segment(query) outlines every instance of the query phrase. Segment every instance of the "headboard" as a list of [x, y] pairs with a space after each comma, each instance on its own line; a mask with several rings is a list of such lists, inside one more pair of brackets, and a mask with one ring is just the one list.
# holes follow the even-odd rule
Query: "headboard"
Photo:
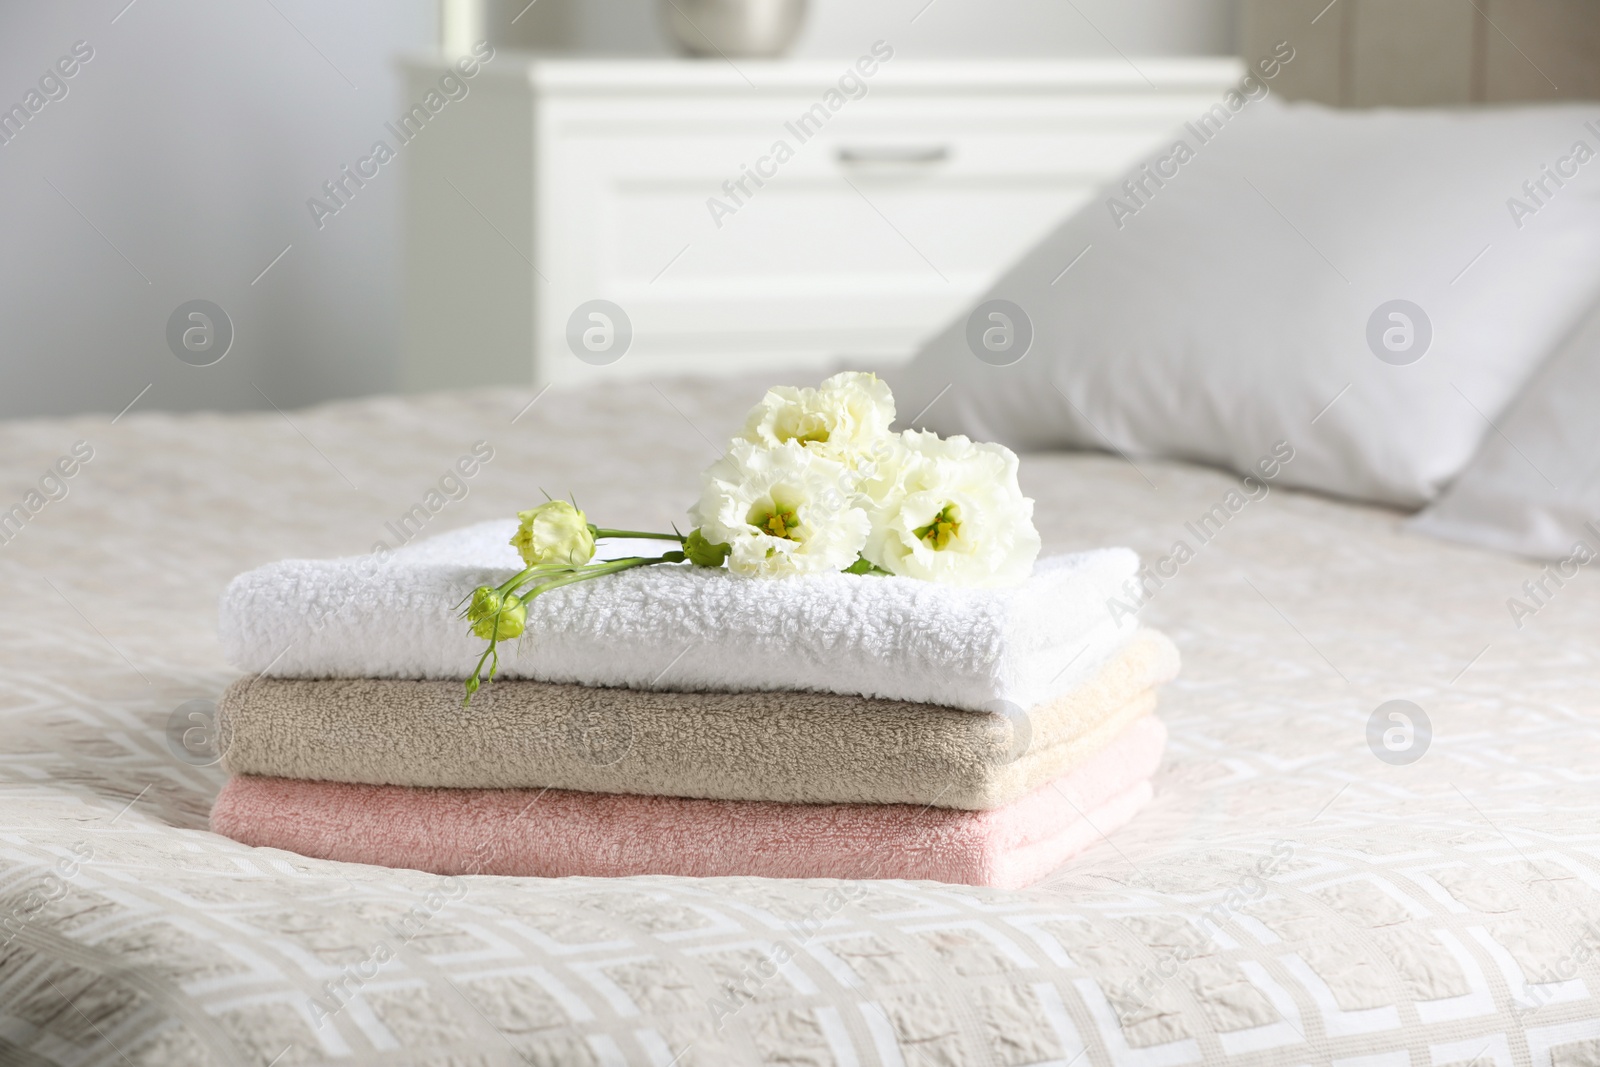
[[1344, 107], [1447, 105], [1553, 99], [1600, 99], [1600, 0], [1241, 0], [1240, 46], [1245, 59], [1270, 54], [1276, 42], [1288, 40], [1297, 54], [1274, 87], [1287, 98], [1309, 99]]

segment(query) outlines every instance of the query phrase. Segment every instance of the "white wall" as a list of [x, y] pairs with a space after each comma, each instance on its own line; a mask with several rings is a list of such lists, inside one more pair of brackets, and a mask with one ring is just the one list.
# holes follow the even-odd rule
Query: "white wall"
[[[87, 40], [95, 55], [69, 82], [67, 97], [47, 104], [0, 153], [0, 418], [121, 409], [147, 385], [143, 408], [189, 409], [282, 407], [389, 389], [395, 380], [399, 330], [397, 218], [403, 161], [385, 170], [319, 230], [305, 205], [325, 181], [366, 152], [402, 105], [393, 56], [436, 41], [438, 0], [86, 0], [80, 3], [7, 0], [0, 4], [0, 108], [16, 103], [75, 41]], [[936, 0], [923, 11], [926, 0], [814, 0], [799, 55], [853, 55], [878, 36], [892, 39], [903, 56], [1227, 53], [1233, 40], [1232, 0]], [[527, 0], [488, 0], [491, 40], [601, 53], [667, 54], [654, 0], [540, 0], [512, 25]], [[188, 367], [167, 350], [165, 323], [178, 304], [199, 297], [226, 309], [237, 332], [232, 352], [214, 367]], [[257, 282], [251, 281], [290, 244], [290, 251]]]
[[[107, 0], [79, 3], [9, 0], [0, 6], [0, 108], [17, 102], [78, 39], [88, 42], [95, 55], [67, 84], [68, 96], [45, 105], [0, 152], [0, 418], [87, 410], [117, 412], [149, 383], [140, 406], [178, 409], [264, 407], [263, 392], [283, 407], [384, 388], [392, 381], [397, 332], [396, 219], [400, 174], [385, 174], [319, 233], [304, 203], [339, 166], [365, 151], [399, 103], [392, 54], [432, 43], [438, 30], [435, 0], [229, 0], [225, 3], [164, 0]], [[165, 344], [166, 319], [177, 305], [192, 298], [210, 299], [227, 310], [237, 330], [233, 350], [215, 366], [199, 368], [180, 363]], [[251, 280], [290, 243], [290, 252], [254, 286]]]

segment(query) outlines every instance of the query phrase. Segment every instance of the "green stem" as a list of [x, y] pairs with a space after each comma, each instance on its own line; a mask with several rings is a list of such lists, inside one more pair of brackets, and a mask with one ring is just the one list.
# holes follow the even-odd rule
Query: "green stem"
[[[605, 565], [588, 563], [582, 564], [546, 563], [532, 565], [519, 572], [496, 588], [502, 595], [513, 592], [535, 575], [587, 573], [595, 575], [612, 572], [594, 570]], [[613, 530], [595, 528], [595, 538], [606, 537], [674, 541], [681, 544], [687, 540], [683, 535], [635, 531]], [[665, 562], [661, 558], [651, 562]]]
[[564, 574], [539, 583], [526, 595], [520, 595], [525, 604], [537, 596], [554, 589], [640, 566], [650, 565], [667, 561], [665, 557], [627, 557], [622, 559], [587, 565]]
[[[462, 707], [468, 707], [472, 696], [481, 684], [481, 675], [485, 661], [496, 652], [497, 640], [491, 640], [488, 646], [480, 657], [472, 673], [465, 684], [466, 691], [462, 703]], [[491, 669], [489, 677], [493, 678], [498, 665], [498, 658], [496, 653], [495, 665]]]
[[681, 543], [686, 541], [685, 535], [638, 531], [620, 530], [595, 528], [594, 535], [597, 539], [606, 537], [673, 541]]
[[580, 564], [535, 564], [524, 569], [497, 587], [496, 591], [503, 595], [512, 592], [531, 577], [539, 573], [567, 573], [585, 566]]
[[[529, 567], [498, 589], [502, 594], [514, 592], [518, 586], [537, 570], [558, 575], [535, 584], [531, 590], [520, 596], [525, 605], [539, 595], [561, 587], [629, 569], [667, 562], [674, 562], [682, 558], [681, 552], [657, 557], [626, 557], [621, 559], [574, 567], [548, 565]], [[484, 662], [494, 655], [489, 674], [491, 681], [497, 672], [498, 618], [495, 635], [481, 657], [468, 681], [468, 691], [462, 706], [469, 706], [473, 688], [472, 683], [480, 680]]]

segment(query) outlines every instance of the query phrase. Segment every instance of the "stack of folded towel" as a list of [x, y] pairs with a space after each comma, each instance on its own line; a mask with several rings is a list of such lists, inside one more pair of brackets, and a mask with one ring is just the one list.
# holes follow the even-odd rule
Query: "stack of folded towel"
[[249, 674], [227, 690], [218, 710], [225, 765], [233, 774], [213, 809], [212, 828], [239, 841], [325, 858], [457, 874], [754, 876], [924, 879], [1006, 887], [1029, 885], [1130, 819], [1149, 798], [1166, 731], [1153, 714], [1156, 687], [1177, 674], [1178, 653], [1163, 635], [1112, 619], [1105, 604], [1138, 569], [1134, 553], [1114, 549], [1043, 559], [1023, 586], [996, 591], [957, 588], [901, 578], [843, 574], [765, 581], [684, 565], [640, 568], [555, 591], [533, 601], [524, 638], [502, 658], [501, 676], [462, 707], [462, 681], [482, 649], [453, 610], [467, 590], [507, 579], [519, 566], [507, 543], [514, 524], [494, 522], [446, 534], [382, 556], [277, 563], [239, 576], [224, 594], [220, 629], [229, 659]]

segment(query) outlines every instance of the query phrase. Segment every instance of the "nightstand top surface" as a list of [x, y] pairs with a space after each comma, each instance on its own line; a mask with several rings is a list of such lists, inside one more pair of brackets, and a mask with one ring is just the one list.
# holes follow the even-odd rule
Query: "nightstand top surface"
[[[523, 81], [540, 93], [596, 94], [654, 92], [789, 92], [830, 86], [855, 69], [856, 57], [733, 61], [643, 57], [575, 57], [501, 50], [492, 62], [482, 66], [479, 76]], [[1114, 90], [1131, 93], [1213, 88], [1243, 75], [1243, 63], [1233, 56], [1133, 57], [1132, 58], [926, 59], [893, 58], [879, 62], [870, 77], [871, 87], [910, 91], [1028, 91], [1057, 92]], [[443, 71], [448, 64], [441, 54], [415, 54], [402, 57], [401, 66], [418, 72]]]

